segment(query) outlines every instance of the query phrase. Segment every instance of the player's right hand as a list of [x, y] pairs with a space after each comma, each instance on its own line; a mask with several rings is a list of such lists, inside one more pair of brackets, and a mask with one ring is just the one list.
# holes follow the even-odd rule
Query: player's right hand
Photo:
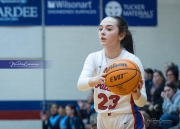
[[100, 75], [96, 76], [96, 83], [99, 84], [105, 84], [105, 81], [106, 73], [101, 73]]
[[105, 84], [105, 81], [106, 73], [102, 73], [98, 75], [89, 79], [89, 83], [88, 81], [90, 87], [93, 87], [99, 84]]
[[103, 73], [97, 76], [97, 84], [105, 84], [106, 70], [107, 72], [108, 67], [104, 67], [106, 68], [103, 70]]

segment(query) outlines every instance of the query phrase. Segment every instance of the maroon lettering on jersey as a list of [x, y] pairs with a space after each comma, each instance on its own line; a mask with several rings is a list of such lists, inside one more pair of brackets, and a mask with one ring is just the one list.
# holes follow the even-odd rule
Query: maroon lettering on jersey
[[94, 87], [96, 88], [100, 88], [102, 90], [110, 91], [108, 87], [104, 84], [99, 84]]

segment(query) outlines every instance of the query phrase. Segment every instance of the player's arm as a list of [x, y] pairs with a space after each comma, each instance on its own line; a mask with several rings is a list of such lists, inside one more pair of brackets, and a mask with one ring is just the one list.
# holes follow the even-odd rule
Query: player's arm
[[104, 72], [94, 77], [90, 78], [88, 83], [90, 87], [92, 87], [97, 86], [95, 85], [102, 83], [100, 84], [105, 84], [105, 80], [107, 67], [102, 71]]
[[95, 58], [95, 53], [90, 54], [88, 57], [87, 57], [85, 62], [84, 65], [83, 69], [79, 78], [77, 86], [79, 90], [84, 91], [91, 89], [91, 88], [100, 83], [104, 83], [105, 77], [105, 75], [107, 74], [103, 73], [94, 77], [92, 76], [94, 76], [95, 66], [95, 62], [96, 56]]
[[134, 61], [136, 62], [140, 69], [142, 78], [142, 82], [139, 83], [139, 87], [137, 89], [133, 94], [132, 92], [133, 99], [136, 105], [140, 107], [142, 107], [146, 104], [147, 100], [146, 89], [145, 88], [144, 73], [144, 69], [142, 65], [140, 60], [137, 58], [136, 57]]
[[95, 85], [102, 83], [100, 84], [104, 84], [105, 83], [105, 79], [106, 73], [101, 73], [103, 74], [100, 74], [94, 77], [91, 77], [88, 82], [89, 86], [92, 87], [97, 86]]

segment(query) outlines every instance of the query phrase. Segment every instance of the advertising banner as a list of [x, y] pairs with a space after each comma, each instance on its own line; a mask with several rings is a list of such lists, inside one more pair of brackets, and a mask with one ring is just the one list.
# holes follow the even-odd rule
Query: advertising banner
[[33, 25], [41, 25], [42, 21], [42, 10], [41, 12], [42, 1], [40, 0], [0, 0], [0, 26], [16, 26]]
[[99, 5], [99, 0], [45, 0], [45, 24], [48, 25], [66, 25], [64, 26], [71, 25], [98, 25], [100, 21], [100, 14], [99, 10], [100, 3]]
[[157, 24], [157, 0], [121, 0], [103, 0], [103, 17], [110, 16], [120, 16], [124, 18], [130, 26], [156, 26]]

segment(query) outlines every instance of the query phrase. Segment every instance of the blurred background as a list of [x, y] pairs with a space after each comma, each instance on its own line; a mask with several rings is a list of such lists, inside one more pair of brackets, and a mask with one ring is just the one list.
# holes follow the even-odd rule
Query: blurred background
[[[93, 91], [82, 92], [77, 89], [77, 81], [81, 72], [86, 57], [91, 53], [102, 49], [98, 37], [98, 25], [103, 18], [109, 15], [118, 15], [123, 17], [128, 23], [133, 36], [135, 49], [135, 53], [140, 59], [145, 69], [148, 68], [161, 70], [165, 77], [164, 67], [167, 62], [173, 62], [177, 67], [180, 66], [180, 54], [179, 50], [180, 46], [180, 0], [159, 0], [143, 1], [137, 0], [136, 2], [119, 0], [52, 0], [0, 0], [0, 61], [1, 59], [0, 71], [0, 128], [5, 129], [42, 129], [42, 120], [46, 119], [44, 114], [48, 111], [53, 104], [64, 105], [71, 104], [75, 105], [77, 110], [83, 105], [89, 106], [85, 104], [93, 93]], [[21, 63], [25, 61], [47, 61], [48, 67], [44, 68], [27, 68], [19, 67], [13, 68], [4, 63], [4, 60], [12, 61], [20, 65], [17, 61], [21, 61]], [[119, 9], [115, 10], [116, 5]]]

